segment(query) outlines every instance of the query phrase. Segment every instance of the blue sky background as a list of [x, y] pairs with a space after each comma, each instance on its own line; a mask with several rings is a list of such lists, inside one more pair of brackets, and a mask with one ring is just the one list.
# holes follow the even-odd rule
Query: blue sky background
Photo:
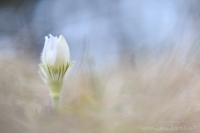
[[108, 0], [110, 1], [102, 0], [80, 0], [76, 1], [68, 0], [61, 0], [55, 1], [51, 0], [31, 1], [25, 1], [21, 0], [17, 2], [11, 1], [7, 2], [2, 2], [0, 9], [0, 35], [1, 57], [8, 55], [11, 57], [18, 55], [26, 56], [27, 54], [36, 59], [38, 59], [43, 48], [45, 35], [51, 34], [55, 36], [62, 34], [66, 37], [70, 47], [72, 60], [76, 61], [77, 64], [81, 63], [81, 60], [92, 61], [97, 66], [118, 64], [124, 61], [128, 62], [133, 59], [136, 62], [145, 56], [154, 57], [169, 53], [177, 49], [177, 53], [181, 56], [187, 56], [191, 51], [198, 51], [198, 15], [199, 17], [198, 1], [194, 0]]

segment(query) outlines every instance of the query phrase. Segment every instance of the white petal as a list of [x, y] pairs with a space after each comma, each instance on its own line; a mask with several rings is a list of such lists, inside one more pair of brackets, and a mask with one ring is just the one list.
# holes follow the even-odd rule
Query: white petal
[[45, 64], [43, 63], [47, 64], [51, 64], [51, 63], [53, 52], [57, 44], [57, 39], [58, 41], [57, 37], [55, 37], [50, 34], [49, 33], [50, 38], [49, 39], [46, 35], [45, 40], [45, 44], [42, 55], [42, 63]]
[[47, 45], [48, 39], [47, 35], [46, 37], [45, 35], [45, 42], [43, 50], [41, 57], [41, 62], [44, 63], [45, 63], [45, 56], [47, 51], [47, 47], [48, 43]]
[[60, 64], [66, 64], [69, 60], [70, 56], [69, 49], [68, 45], [65, 39], [62, 35], [60, 35], [57, 41], [57, 44], [55, 48], [53, 53], [51, 65], [56, 66]]

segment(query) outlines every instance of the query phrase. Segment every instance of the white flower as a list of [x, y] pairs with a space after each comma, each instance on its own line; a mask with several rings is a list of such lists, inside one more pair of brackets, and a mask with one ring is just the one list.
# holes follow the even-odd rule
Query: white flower
[[63, 83], [64, 76], [65, 76], [67, 72], [69, 67], [74, 63], [72, 62], [70, 62], [70, 54], [68, 45], [65, 39], [61, 34], [59, 37], [60, 38], [55, 37], [50, 34], [50, 38], [49, 39], [46, 35], [45, 40], [45, 42], [43, 51], [41, 57], [41, 62], [43, 62], [39, 65], [40, 69], [39, 73], [45, 82], [49, 86], [49, 90], [50, 96], [52, 100], [54, 107], [57, 107], [59, 104], [60, 97]]
[[43, 51], [41, 56], [41, 60], [42, 64], [38, 65], [40, 66], [40, 74], [46, 83], [62, 83], [64, 77], [68, 69], [73, 63], [74, 62], [70, 62], [70, 54], [68, 45], [65, 39], [61, 34], [59, 37], [60, 38], [55, 37], [50, 34], [48, 39], [47, 35], [45, 38], [45, 42]]
[[68, 45], [65, 39], [61, 34], [59, 37], [60, 38], [55, 37], [50, 34], [50, 38], [49, 39], [46, 35], [45, 39], [45, 43], [41, 58], [42, 63], [45, 64], [50, 65], [54, 67], [61, 65], [59, 64], [64, 64], [68, 62], [70, 62], [70, 54]]

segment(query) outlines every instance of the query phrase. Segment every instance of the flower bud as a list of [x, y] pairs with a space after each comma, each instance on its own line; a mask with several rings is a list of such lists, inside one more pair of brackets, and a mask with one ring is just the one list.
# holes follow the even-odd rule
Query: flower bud
[[42, 64], [40, 64], [40, 73], [45, 81], [45, 82], [50, 83], [54, 82], [55, 83], [61, 83], [66, 72], [73, 62], [70, 62], [70, 54], [68, 45], [65, 39], [61, 34], [59, 37], [60, 38], [55, 37], [50, 34], [48, 39], [47, 35], [45, 38], [45, 42], [43, 51], [41, 56], [41, 60]]
[[55, 67], [60, 65], [61, 64], [65, 64], [67, 62], [71, 62], [69, 61], [70, 56], [69, 49], [68, 45], [65, 39], [61, 34], [59, 37], [60, 38], [55, 37], [50, 34], [50, 38], [49, 39], [46, 35], [45, 39], [45, 43], [44, 48], [42, 54], [41, 60], [43, 64], [51, 65], [51, 66]]
[[40, 69], [39, 73], [45, 82], [49, 87], [49, 93], [53, 103], [54, 107], [57, 107], [59, 104], [60, 97], [63, 83], [64, 76], [66, 75], [68, 69], [73, 63], [74, 62], [70, 62], [70, 57], [69, 48], [67, 43], [65, 39], [61, 34], [59, 37], [60, 38], [55, 37], [50, 34], [50, 38], [49, 39], [46, 35], [45, 40], [45, 42], [43, 51], [41, 57], [41, 62], [43, 62], [39, 65]]

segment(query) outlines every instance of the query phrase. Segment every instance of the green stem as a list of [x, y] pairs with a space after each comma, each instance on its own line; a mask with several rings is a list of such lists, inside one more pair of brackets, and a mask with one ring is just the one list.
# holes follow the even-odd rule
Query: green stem
[[61, 91], [62, 87], [62, 83], [51, 83], [50, 86], [50, 94], [54, 108], [55, 108], [59, 107], [60, 99]]

